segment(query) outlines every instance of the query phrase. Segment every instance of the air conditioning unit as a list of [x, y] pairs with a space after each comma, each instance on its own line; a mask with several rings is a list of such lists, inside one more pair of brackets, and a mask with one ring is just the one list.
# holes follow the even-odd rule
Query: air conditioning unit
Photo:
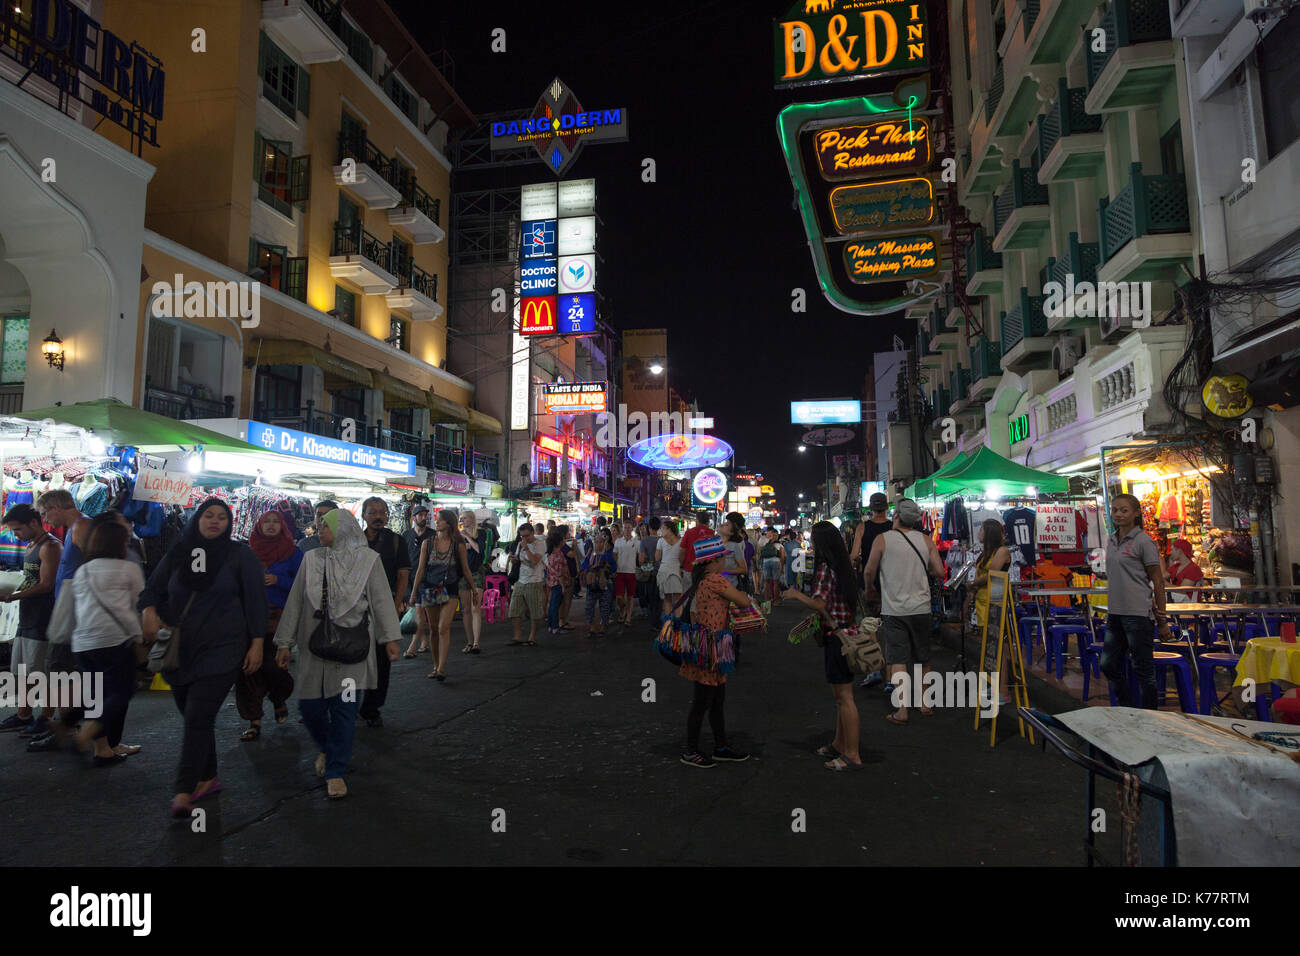
[[913, 464], [911, 430], [910, 424], [889, 424], [888, 429], [888, 470], [891, 480], [910, 478], [913, 474]]
[[1125, 334], [1134, 327], [1132, 316], [1118, 317], [1102, 314], [1099, 320], [1099, 327], [1103, 341]]
[[1083, 355], [1085, 347], [1083, 338], [1079, 336], [1063, 336], [1053, 345], [1052, 360], [1052, 367], [1059, 374], [1064, 374], [1071, 371]]

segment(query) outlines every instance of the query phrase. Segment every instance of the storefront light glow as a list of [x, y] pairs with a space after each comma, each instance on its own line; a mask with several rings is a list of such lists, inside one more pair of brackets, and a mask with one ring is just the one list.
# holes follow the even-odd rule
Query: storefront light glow
[[702, 468], [719, 464], [732, 457], [733, 449], [728, 443], [713, 436], [695, 436], [670, 433], [645, 439], [630, 446], [627, 450], [627, 458], [635, 464], [647, 468], [666, 471]]

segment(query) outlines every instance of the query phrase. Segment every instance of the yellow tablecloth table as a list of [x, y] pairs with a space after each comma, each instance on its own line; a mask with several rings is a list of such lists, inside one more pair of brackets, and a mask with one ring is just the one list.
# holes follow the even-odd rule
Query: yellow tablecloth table
[[1271, 681], [1279, 681], [1300, 686], [1300, 642], [1285, 644], [1279, 636], [1249, 639], [1237, 667], [1237, 676], [1233, 686], [1241, 686], [1248, 677], [1258, 685], [1265, 685]]

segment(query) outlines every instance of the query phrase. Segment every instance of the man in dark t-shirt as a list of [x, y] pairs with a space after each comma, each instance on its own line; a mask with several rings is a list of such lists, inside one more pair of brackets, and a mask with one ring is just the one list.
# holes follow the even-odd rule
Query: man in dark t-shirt
[[[371, 497], [363, 503], [362, 516], [365, 533], [369, 547], [378, 553], [390, 587], [399, 621], [405, 612], [411, 566], [409, 553], [406, 541], [386, 526], [389, 516], [387, 504], [381, 498]], [[377, 654], [378, 687], [364, 692], [360, 713], [370, 727], [383, 727], [380, 710], [386, 700], [391, 666], [386, 654]]]

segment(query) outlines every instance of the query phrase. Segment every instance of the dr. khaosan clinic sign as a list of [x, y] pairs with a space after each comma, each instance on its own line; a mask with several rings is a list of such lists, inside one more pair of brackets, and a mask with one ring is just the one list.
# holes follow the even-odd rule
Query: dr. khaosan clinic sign
[[781, 87], [825, 83], [904, 72], [921, 72], [929, 69], [928, 30], [925, 0], [798, 0], [784, 19], [775, 22], [775, 85]]

